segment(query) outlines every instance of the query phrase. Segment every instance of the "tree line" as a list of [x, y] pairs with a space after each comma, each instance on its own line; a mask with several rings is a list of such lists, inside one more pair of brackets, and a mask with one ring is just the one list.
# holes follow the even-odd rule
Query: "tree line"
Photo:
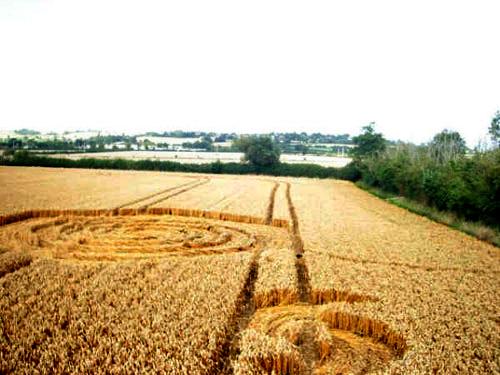
[[467, 153], [465, 141], [458, 132], [445, 130], [435, 135], [428, 144], [419, 146], [407, 143], [399, 143], [390, 147], [381, 133], [376, 133], [373, 124], [363, 127], [363, 133], [352, 140], [359, 146], [352, 151], [353, 161], [351, 167], [359, 171], [359, 179], [365, 184], [383, 191], [408, 198], [439, 210], [450, 212], [460, 218], [473, 221], [480, 221], [488, 225], [500, 228], [500, 151], [499, 147], [500, 131], [500, 111], [493, 117], [489, 130], [493, 147], [486, 149], [477, 148]]
[[343, 168], [324, 167], [314, 164], [299, 164], [275, 163], [262, 165], [250, 162], [240, 163], [223, 163], [219, 161], [204, 164], [182, 163], [169, 161], [149, 160], [110, 159], [84, 158], [74, 160], [65, 158], [58, 158], [35, 155], [24, 150], [20, 150], [11, 155], [0, 155], [0, 165], [15, 166], [32, 166], [62, 168], [114, 169], [119, 170], [136, 170], [178, 172], [208, 173], [219, 174], [235, 174], [239, 175], [250, 174], [277, 176], [323, 178], [334, 178], [354, 181], [357, 177], [357, 170], [349, 167]]

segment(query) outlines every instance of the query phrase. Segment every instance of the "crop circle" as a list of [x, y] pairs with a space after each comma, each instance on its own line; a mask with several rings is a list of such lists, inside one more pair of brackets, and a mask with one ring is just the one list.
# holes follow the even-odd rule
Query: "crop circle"
[[35, 250], [50, 251], [55, 258], [68, 258], [86, 260], [115, 260], [137, 258], [169, 256], [173, 255], [190, 256], [206, 254], [217, 254], [250, 250], [256, 246], [257, 240], [255, 236], [231, 223], [224, 223], [212, 220], [185, 218], [169, 216], [139, 215], [137, 216], [100, 216], [92, 217], [80, 216], [34, 219], [19, 223], [11, 235], [15, 240]]

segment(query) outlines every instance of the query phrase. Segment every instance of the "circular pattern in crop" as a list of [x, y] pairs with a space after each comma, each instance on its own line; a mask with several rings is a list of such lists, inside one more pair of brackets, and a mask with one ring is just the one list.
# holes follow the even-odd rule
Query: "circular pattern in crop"
[[68, 258], [86, 260], [114, 260], [157, 256], [179, 255], [188, 256], [206, 254], [214, 254], [250, 250], [257, 245], [257, 237], [241, 228], [236, 224], [204, 219], [198, 219], [170, 216], [139, 215], [137, 216], [98, 216], [94, 217], [80, 216], [34, 219], [17, 224], [4, 233], [19, 244], [37, 251], [47, 251], [57, 258]]
[[[337, 312], [333, 307], [300, 303], [291, 305], [263, 308], [257, 310], [249, 324], [248, 328], [264, 335], [275, 342], [275, 352], [270, 355], [263, 351], [256, 353], [255, 357], [246, 358], [246, 362], [251, 364], [255, 368], [279, 374], [287, 372], [283, 369], [298, 369], [297, 373], [308, 373], [308, 368], [315, 373], [364, 373], [383, 369], [390, 361], [398, 357], [400, 353], [396, 344], [384, 342], [384, 336], [390, 333], [385, 329], [384, 325], [370, 319], [344, 313]], [[292, 345], [290, 350], [278, 342], [283, 339]], [[362, 332], [363, 327], [367, 327], [366, 332]]]

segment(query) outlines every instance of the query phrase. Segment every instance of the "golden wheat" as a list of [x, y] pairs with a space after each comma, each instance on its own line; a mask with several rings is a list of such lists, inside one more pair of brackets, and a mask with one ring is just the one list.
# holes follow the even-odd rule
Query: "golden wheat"
[[162, 207], [167, 206], [183, 208], [200, 209], [205, 209], [209, 211], [220, 211], [265, 218], [269, 201], [270, 194], [274, 186], [274, 182], [248, 178], [220, 178], [211, 176], [210, 181], [206, 184], [176, 197], [169, 199], [167, 204], [160, 202], [152, 207]]
[[267, 247], [262, 251], [259, 263], [259, 276], [256, 282], [254, 297], [255, 303], [257, 308], [280, 305], [281, 304], [289, 304], [298, 300], [298, 282], [295, 270], [295, 257], [292, 251], [290, 251], [290, 242], [288, 239], [288, 246], [282, 247]]
[[[232, 317], [239, 302], [238, 296], [247, 276], [251, 254], [243, 253], [237, 255], [209, 257], [176, 258], [160, 263], [156, 261], [123, 262], [106, 265], [98, 263], [60, 263], [56, 261], [39, 261], [27, 272], [18, 272], [0, 280], [2, 329], [0, 369], [4, 372], [75, 372], [94, 372], [105, 368], [107, 372], [123, 371], [132, 372], [205, 373], [213, 371], [221, 356], [220, 350], [226, 340]], [[199, 275], [203, 275], [203, 283], [199, 283]]]
[[252, 176], [209, 176], [162, 173], [121, 172], [1, 167], [0, 254], [0, 373], [132, 373], [249, 374], [400, 373], [425, 374], [500, 373], [499, 288], [500, 263], [498, 249], [376, 199], [346, 182], [289, 178], [277, 179]]
[[279, 186], [276, 192], [275, 198], [274, 209], [274, 214], [273, 214], [275, 218], [283, 219], [288, 221], [291, 220], [290, 215], [288, 203], [287, 201], [286, 190], [287, 189], [286, 182], [282, 181], [279, 181]]
[[241, 352], [237, 359], [233, 364], [234, 372], [235, 375], [258, 374], [302, 374], [305, 368], [305, 365], [297, 349], [286, 339], [279, 337], [271, 337], [264, 333], [251, 329], [249, 329], [243, 332], [241, 340]]
[[23, 267], [27, 266], [31, 263], [33, 259], [31, 255], [26, 252], [14, 251], [8, 251], [0, 254], [0, 277], [1, 277], [11, 272], [13, 272]]
[[[202, 218], [159, 215], [142, 215], [138, 213], [134, 215], [117, 216], [99, 215], [98, 211], [96, 217], [75, 215], [52, 218], [35, 218], [0, 228], [0, 243], [7, 247], [27, 250], [36, 253], [63, 259], [70, 258], [92, 260], [114, 260], [155, 256], [216, 254], [221, 253], [246, 251], [261, 247], [265, 244], [274, 248], [287, 248], [287, 229], [280, 229], [269, 226], [256, 226], [245, 224], [223, 223]], [[52, 215], [51, 211], [45, 212], [32, 212], [35, 216]], [[189, 214], [204, 214], [204, 211], [184, 213]], [[234, 217], [244, 222], [246, 217]], [[123, 208], [124, 214], [130, 212]], [[151, 209], [156, 212], [161, 209]], [[83, 213], [78, 211], [73, 214]]]
[[2, 204], [0, 208], [0, 214], [8, 214], [25, 210], [36, 209], [79, 209], [112, 208], [125, 205], [139, 198], [156, 193], [170, 187], [192, 181], [194, 177], [170, 173], [165, 173], [134, 171], [110, 171], [75, 169], [62, 169], [19, 167], [0, 167], [0, 200]]
[[[393, 332], [389, 331], [386, 326], [375, 321], [335, 312], [337, 305], [325, 306], [298, 305], [294, 305], [266, 308], [258, 310], [253, 317], [248, 328], [242, 334], [240, 345], [240, 354], [232, 365], [236, 373], [261, 373], [294, 374], [313, 373], [317, 374], [330, 373], [348, 373], [352, 374], [365, 373], [383, 369], [388, 363], [399, 355], [405, 348], [400, 346], [405, 341], [393, 341]], [[379, 343], [385, 339], [386, 343]]]
[[[392, 333], [392, 340], [398, 341], [397, 336], [404, 337], [408, 349], [401, 358], [390, 363], [386, 371], [400, 373], [494, 373], [499, 371], [500, 335], [497, 322], [500, 299], [496, 291], [500, 289], [498, 251], [489, 245], [390, 205], [370, 196], [347, 183], [315, 181], [315, 183], [295, 185], [292, 194], [299, 218], [305, 249], [305, 260], [309, 273], [314, 303], [325, 302], [313, 295], [333, 294], [329, 300], [361, 297], [361, 303], [344, 304], [330, 314], [334, 321], [342, 322], [341, 316], [367, 318], [385, 325]], [[358, 325], [357, 321], [348, 319], [345, 328]]]

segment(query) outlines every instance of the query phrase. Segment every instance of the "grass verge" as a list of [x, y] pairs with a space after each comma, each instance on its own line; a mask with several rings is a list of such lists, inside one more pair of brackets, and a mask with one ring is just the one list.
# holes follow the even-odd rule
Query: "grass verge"
[[395, 196], [380, 189], [368, 185], [361, 181], [354, 183], [360, 188], [383, 200], [414, 213], [428, 218], [439, 223], [444, 224], [452, 228], [470, 235], [478, 239], [489, 243], [500, 248], [500, 230], [487, 226], [479, 222], [472, 222], [461, 219], [452, 213], [438, 210], [434, 208], [401, 196]]

